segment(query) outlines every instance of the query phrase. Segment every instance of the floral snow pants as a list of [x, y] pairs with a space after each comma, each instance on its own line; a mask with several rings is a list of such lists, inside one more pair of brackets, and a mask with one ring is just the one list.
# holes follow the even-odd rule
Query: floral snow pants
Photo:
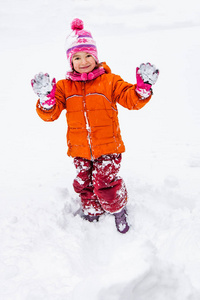
[[73, 185], [75, 192], [79, 193], [80, 195], [83, 210], [85, 215], [90, 214], [88, 215], [97, 216], [102, 214], [106, 211], [112, 213], [117, 212], [125, 206], [127, 202], [127, 193], [125, 185], [123, 179], [118, 176], [117, 175], [119, 171], [122, 157], [121, 154], [114, 154], [110, 155], [104, 155], [93, 161], [78, 157], [74, 158], [74, 163], [77, 170], [77, 175], [74, 181]]

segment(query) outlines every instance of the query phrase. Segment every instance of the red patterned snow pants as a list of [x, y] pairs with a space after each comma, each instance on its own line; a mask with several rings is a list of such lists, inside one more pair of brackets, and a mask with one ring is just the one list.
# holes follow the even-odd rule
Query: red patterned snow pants
[[94, 215], [102, 215], [105, 211], [112, 213], [118, 211], [126, 205], [127, 199], [127, 193], [125, 185], [123, 179], [117, 176], [120, 168], [121, 158], [122, 160], [121, 154], [114, 154], [110, 155], [104, 155], [93, 161], [78, 157], [74, 158], [74, 163], [77, 170], [77, 176], [74, 181], [73, 185], [75, 192], [79, 193], [81, 198], [82, 207], [85, 214]]

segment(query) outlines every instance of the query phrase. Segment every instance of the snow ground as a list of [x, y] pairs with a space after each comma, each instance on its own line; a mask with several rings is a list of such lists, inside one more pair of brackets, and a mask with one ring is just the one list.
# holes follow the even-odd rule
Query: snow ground
[[[58, 0], [55, 4], [52, 0], [36, 1], [24, 0], [1, 1], [0, 20], [1, 47], [0, 51], [1, 69], [0, 75], [1, 89], [0, 107], [1, 111], [0, 200], [0, 299], [5, 300], [136, 300], [200, 300], [200, 206], [199, 202], [200, 190], [199, 186], [200, 170], [200, 140], [199, 136], [200, 122], [199, 83], [200, 24], [199, 20], [200, 4], [195, 0], [179, 2], [170, 0], [163, 3], [157, 0], [127, 1]], [[160, 68], [160, 77], [154, 89], [154, 95], [150, 103], [140, 111], [129, 111], [119, 107], [119, 114], [122, 134], [127, 150], [123, 157], [121, 175], [125, 179], [129, 195], [129, 202], [128, 206], [131, 229], [126, 235], [119, 234], [115, 228], [113, 217], [108, 215], [102, 217], [99, 223], [90, 224], [82, 220], [76, 213], [79, 207], [78, 199], [72, 188], [72, 184], [75, 172], [71, 158], [66, 157], [66, 125], [64, 113], [52, 124], [41, 121], [35, 111], [36, 98], [30, 86], [30, 81], [34, 74], [40, 71], [47, 72], [59, 79], [64, 78], [67, 68], [64, 50], [64, 42], [71, 21], [75, 16], [84, 19], [87, 28], [91, 30], [97, 42], [100, 60], [106, 61], [113, 71], [129, 82], [135, 82], [135, 68], [142, 62], [150, 61]]]

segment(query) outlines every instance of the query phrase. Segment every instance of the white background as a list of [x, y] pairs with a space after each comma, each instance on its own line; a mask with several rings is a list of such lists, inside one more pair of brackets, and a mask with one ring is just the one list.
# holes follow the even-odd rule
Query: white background
[[[0, 67], [0, 109], [1, 113], [0, 122], [1, 133], [0, 140], [0, 299], [5, 300], [127, 300], [200, 300], [200, 190], [199, 186], [200, 172], [200, 91], [199, 87], [200, 19], [200, 5], [198, 0], [180, 1], [137, 0], [133, 1], [105, 0], [56, 0], [34, 0], [0, 0]], [[151, 62], [160, 69], [160, 76], [154, 88], [154, 94], [151, 101], [141, 111], [129, 111], [119, 106], [119, 113], [122, 135], [126, 148], [122, 163], [121, 174], [126, 183], [129, 194], [128, 210], [131, 229], [125, 236], [116, 231], [113, 216], [107, 215], [102, 217], [100, 222], [91, 224], [74, 215], [79, 207], [79, 200], [72, 187], [75, 170], [72, 159], [66, 156], [66, 141], [65, 136], [67, 128], [64, 111], [56, 122], [46, 123], [39, 119], [35, 110], [37, 97], [33, 92], [29, 81], [40, 71], [47, 72], [58, 80], [64, 78], [68, 68], [64, 46], [66, 37], [70, 30], [70, 22], [76, 17], [83, 19], [86, 29], [90, 30], [97, 43], [100, 61], [106, 61], [113, 73], [119, 74], [126, 81], [135, 83], [135, 69], [141, 62]]]

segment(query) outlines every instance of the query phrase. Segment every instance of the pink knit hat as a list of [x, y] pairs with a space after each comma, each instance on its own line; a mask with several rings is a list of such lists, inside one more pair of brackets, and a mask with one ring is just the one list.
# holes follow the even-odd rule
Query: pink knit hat
[[66, 42], [66, 50], [67, 58], [72, 69], [72, 58], [75, 53], [80, 52], [86, 52], [91, 54], [95, 59], [97, 63], [99, 62], [97, 52], [96, 44], [92, 37], [91, 33], [90, 32], [83, 29], [84, 27], [83, 21], [77, 18], [76, 18], [72, 21], [71, 25], [72, 33], [67, 37]]

